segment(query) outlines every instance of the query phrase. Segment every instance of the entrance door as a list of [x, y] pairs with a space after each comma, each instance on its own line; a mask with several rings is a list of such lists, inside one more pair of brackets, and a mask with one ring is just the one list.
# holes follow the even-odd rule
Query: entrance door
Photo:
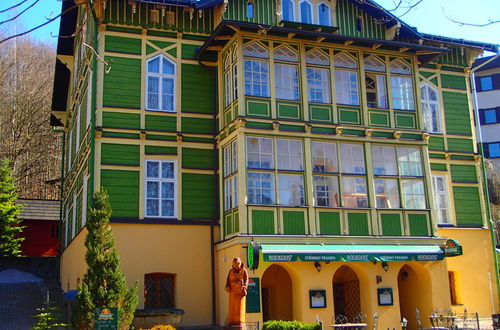
[[347, 266], [343, 266], [337, 270], [333, 278], [333, 283], [334, 305], [335, 315], [342, 315], [346, 317], [349, 322], [354, 322], [354, 316], [361, 312], [360, 293], [360, 282], [355, 272]]
[[277, 265], [271, 265], [264, 273], [262, 277], [261, 291], [263, 320], [284, 320], [288, 321], [293, 320], [293, 307], [292, 303], [293, 299], [292, 294], [292, 281], [290, 276], [286, 270], [282, 267]]

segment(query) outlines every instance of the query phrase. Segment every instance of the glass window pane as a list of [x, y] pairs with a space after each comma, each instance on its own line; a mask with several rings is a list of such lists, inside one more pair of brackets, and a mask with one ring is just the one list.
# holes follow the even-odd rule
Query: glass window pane
[[282, 2], [282, 6], [283, 12], [282, 14], [283, 20], [288, 21], [294, 21], [294, 1], [292, 0], [284, 0]]
[[245, 80], [245, 91], [246, 95], [252, 96], [269, 97], [269, 84], [268, 67], [268, 63], [260, 61], [252, 60], [245, 60], [245, 74], [244, 72]]
[[300, 171], [304, 169], [303, 165], [302, 146], [301, 141], [297, 140], [277, 139], [277, 147], [278, 165], [278, 169], [285, 170], [298, 170]]
[[274, 58], [277, 60], [288, 61], [297, 62], [298, 60], [298, 55], [296, 51], [290, 47], [286, 46], [283, 46], [276, 49], [275, 48], [274, 54]]
[[303, 175], [285, 174], [278, 174], [279, 188], [279, 199], [280, 205], [297, 206], [301, 206], [305, 205]]
[[159, 73], [160, 71], [160, 67], [159, 69], [160, 63], [160, 59], [161, 58], [157, 57], [148, 62], [148, 72], [151, 73]]
[[247, 137], [247, 167], [251, 168], [255, 168], [268, 169], [274, 168], [273, 141], [273, 140], [269, 138]]
[[157, 110], [159, 109], [159, 78], [157, 77], [148, 77], [148, 103], [147, 105], [148, 109]]
[[336, 69], [338, 70], [335, 70], [336, 88], [337, 103], [342, 104], [355, 105], [359, 105], [358, 85], [357, 74], [356, 72]]
[[336, 143], [318, 142], [313, 141], [311, 144], [312, 154], [313, 172], [328, 172], [333, 173], [338, 172], [337, 156]]
[[485, 91], [492, 90], [493, 88], [492, 77], [490, 76], [486, 77], [481, 77], [480, 79], [481, 87], [481, 91]]
[[276, 64], [275, 67], [276, 93], [276, 97], [282, 99], [295, 100], [299, 100], [298, 74], [297, 67], [296, 65]]
[[398, 184], [398, 180], [394, 179], [375, 179], [375, 192], [376, 196], [377, 208], [400, 208], [399, 191]]
[[315, 204], [316, 206], [331, 207], [336, 207], [340, 206], [339, 191], [338, 178], [334, 176], [313, 176], [314, 190]]
[[400, 174], [403, 176], [423, 176], [420, 152], [419, 148], [399, 147], [398, 146], [397, 150]]
[[365, 167], [364, 150], [363, 145], [359, 144], [350, 144], [342, 143], [341, 145], [340, 143], [341, 171], [342, 173], [355, 174], [366, 174]]
[[372, 148], [373, 170], [375, 175], [398, 175], [398, 170], [396, 160], [396, 152], [394, 147], [388, 146], [381, 146], [374, 145]]
[[248, 172], [247, 186], [248, 190], [248, 204], [255, 204], [268, 205], [275, 204], [274, 178], [274, 174], [268, 173]]
[[310, 102], [323, 103], [331, 103], [330, 92], [330, 84], [329, 71], [328, 69], [312, 68], [308, 67], [307, 70], [308, 94]]
[[326, 26], [331, 26], [330, 11], [330, 7], [324, 3], [321, 3], [318, 7], [318, 13], [319, 21], [319, 25]]
[[172, 182], [163, 182], [162, 185], [162, 198], [173, 199], [174, 197], [174, 183]]
[[308, 51], [306, 55], [306, 62], [307, 64], [320, 65], [329, 65], [330, 61], [328, 55], [326, 54], [322, 51], [318, 49], [315, 49]]
[[162, 162], [162, 178], [167, 178], [171, 179], [174, 178], [174, 163], [172, 162]]
[[496, 109], [490, 109], [488, 110], [484, 110], [484, 119], [485, 117], [484, 123], [487, 124], [497, 123]]
[[304, 1], [300, 3], [300, 8], [301, 22], [304, 23], [311, 24], [313, 23], [312, 16], [312, 6], [309, 2], [305, 1]]
[[403, 197], [404, 207], [410, 209], [425, 209], [426, 207], [425, 197], [424, 186], [423, 180], [402, 180], [403, 193]]
[[163, 74], [171, 74], [171, 75], [175, 74], [175, 66], [172, 62], [165, 58], [163, 58]]
[[394, 109], [407, 110], [415, 110], [414, 101], [413, 90], [412, 79], [408, 77], [395, 76], [391, 76], [392, 92], [393, 105]]
[[159, 178], [159, 166], [160, 166], [159, 162], [149, 161], [147, 163], [147, 167], [146, 174], [148, 178]]
[[146, 215], [149, 216], [158, 216], [159, 214], [159, 201], [156, 199], [147, 199], [146, 206]]
[[262, 45], [260, 43], [253, 41], [255, 42], [250, 42], [244, 45], [243, 48], [243, 52], [245, 56], [261, 58], [267, 58], [269, 57], [269, 53], [267, 49]]
[[150, 198], [159, 198], [159, 183], [154, 181], [148, 181], [146, 187], [147, 185], [147, 197]]
[[368, 206], [367, 190], [366, 185], [366, 178], [350, 177], [342, 177], [342, 190], [343, 206], [347, 207], [360, 208], [367, 208]]

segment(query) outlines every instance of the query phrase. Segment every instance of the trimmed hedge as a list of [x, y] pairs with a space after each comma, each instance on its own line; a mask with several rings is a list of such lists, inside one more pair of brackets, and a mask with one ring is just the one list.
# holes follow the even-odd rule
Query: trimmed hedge
[[320, 324], [316, 323], [304, 323], [297, 321], [290, 321], [274, 320], [270, 320], [272, 321], [267, 321], [263, 323], [262, 330], [321, 330]]

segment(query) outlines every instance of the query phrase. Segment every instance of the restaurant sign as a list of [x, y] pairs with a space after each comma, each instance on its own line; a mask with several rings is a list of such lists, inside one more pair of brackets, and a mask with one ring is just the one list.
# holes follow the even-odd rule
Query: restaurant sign
[[94, 325], [94, 329], [99, 330], [118, 330], [118, 308], [114, 307], [108, 307], [110, 308], [103, 307], [99, 307], [101, 308], [96, 308], [95, 312]]

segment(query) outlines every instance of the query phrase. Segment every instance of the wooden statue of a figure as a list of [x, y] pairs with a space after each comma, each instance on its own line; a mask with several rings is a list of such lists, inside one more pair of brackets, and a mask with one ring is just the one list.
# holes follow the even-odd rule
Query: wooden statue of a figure
[[229, 304], [228, 325], [240, 325], [246, 322], [246, 300], [248, 285], [248, 273], [244, 266], [244, 265], [240, 258], [234, 258], [232, 262], [232, 268], [228, 273], [225, 289], [229, 294]]

